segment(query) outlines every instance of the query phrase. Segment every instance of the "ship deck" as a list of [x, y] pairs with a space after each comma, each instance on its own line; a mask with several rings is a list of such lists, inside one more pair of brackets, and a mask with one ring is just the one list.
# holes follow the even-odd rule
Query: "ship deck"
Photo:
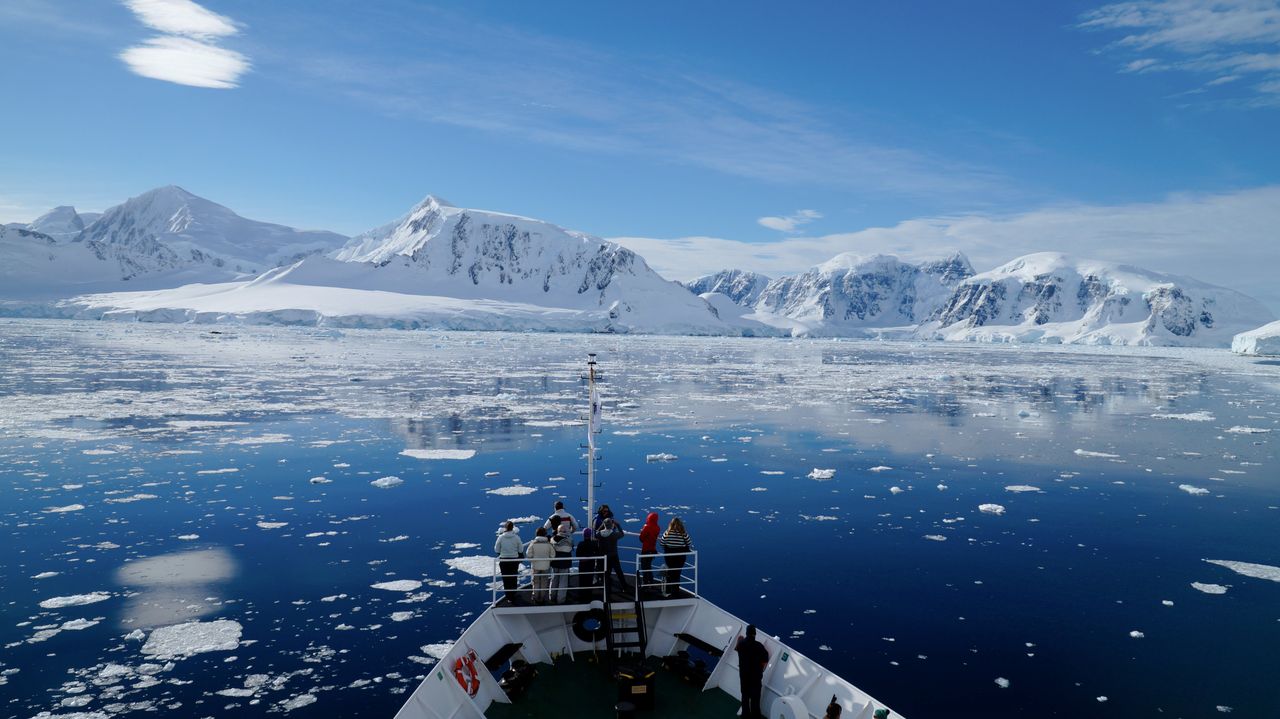
[[[579, 652], [572, 658], [562, 655], [552, 664], [539, 664], [537, 676], [526, 693], [511, 704], [493, 703], [484, 714], [489, 719], [562, 719], [568, 715], [576, 719], [616, 719], [615, 705], [619, 701], [617, 686], [605, 660], [605, 654], [602, 650], [597, 657], [591, 652]], [[736, 717], [739, 703], [724, 692], [717, 689], [705, 691], [682, 680], [651, 659], [645, 665], [655, 671], [654, 709], [637, 712], [639, 716], [658, 718]]]

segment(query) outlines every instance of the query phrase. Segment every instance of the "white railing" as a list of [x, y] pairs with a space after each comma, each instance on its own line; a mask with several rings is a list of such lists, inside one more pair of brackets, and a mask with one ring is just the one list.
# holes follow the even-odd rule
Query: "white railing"
[[[609, 581], [610, 566], [607, 554], [587, 558], [571, 557], [572, 565], [568, 570], [547, 570], [547, 588], [534, 588], [532, 573], [523, 573], [523, 566], [532, 560], [527, 558], [507, 559], [493, 558], [491, 588], [491, 604], [496, 605], [502, 597], [529, 597], [531, 603], [536, 604], [540, 595], [549, 603], [560, 603], [551, 600], [554, 594], [598, 590]], [[635, 552], [635, 556], [619, 560], [622, 566], [628, 568], [635, 600], [644, 599], [644, 593], [657, 593], [667, 597], [679, 596], [682, 590], [694, 596], [699, 596], [698, 555], [697, 551], [642, 554], [637, 547], [623, 546], [619, 550]], [[505, 561], [517, 562], [515, 574], [503, 574], [501, 563]], [[585, 561], [598, 562], [597, 569], [585, 572], [580, 569]], [[505, 588], [505, 577], [515, 577], [517, 586], [509, 590]], [[563, 590], [554, 584], [556, 577], [562, 574], [564, 578]], [[592, 584], [582, 584], [583, 578], [592, 578]], [[682, 558], [683, 563], [669, 561], [676, 557]], [[643, 566], [644, 560], [648, 560], [648, 569]], [[553, 562], [564, 560], [548, 559]]]

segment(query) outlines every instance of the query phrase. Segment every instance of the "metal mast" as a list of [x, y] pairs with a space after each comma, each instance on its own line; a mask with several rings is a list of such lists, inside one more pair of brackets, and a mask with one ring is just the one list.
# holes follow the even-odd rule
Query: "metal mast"
[[600, 430], [601, 409], [596, 382], [596, 353], [588, 353], [588, 363], [589, 411], [587, 445], [587, 470], [588, 488], [585, 526], [589, 526], [593, 520], [595, 508], [594, 504], [596, 435]]

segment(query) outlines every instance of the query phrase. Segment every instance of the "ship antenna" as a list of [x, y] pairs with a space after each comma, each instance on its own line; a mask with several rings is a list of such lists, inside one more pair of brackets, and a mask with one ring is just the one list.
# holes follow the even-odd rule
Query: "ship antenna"
[[601, 407], [596, 382], [596, 353], [588, 353], [588, 370], [589, 412], [587, 426], [587, 494], [586, 523], [588, 527], [593, 520], [595, 508], [594, 504], [596, 436], [600, 431]]

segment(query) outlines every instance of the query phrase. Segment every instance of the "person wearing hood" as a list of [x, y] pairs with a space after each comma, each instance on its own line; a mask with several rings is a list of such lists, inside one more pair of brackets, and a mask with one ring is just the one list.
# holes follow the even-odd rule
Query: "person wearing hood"
[[534, 539], [526, 545], [525, 550], [526, 557], [530, 560], [534, 603], [543, 604], [548, 599], [552, 560], [555, 555], [555, 550], [550, 542], [545, 528], [539, 527]]
[[652, 568], [654, 557], [657, 551], [657, 543], [661, 530], [659, 526], [659, 515], [655, 512], [649, 512], [644, 525], [639, 534], [641, 549], [641, 555], [639, 561], [640, 575], [637, 579], [642, 589], [648, 589], [654, 585]]
[[603, 554], [603, 550], [592, 529], [588, 528], [583, 530], [583, 538], [577, 548], [577, 556], [579, 560], [579, 572], [580, 586], [592, 588], [599, 586], [602, 581], [601, 568], [602, 562], [600, 558]]
[[518, 576], [520, 567], [520, 559], [523, 555], [523, 544], [513, 522], [509, 520], [502, 525], [502, 529], [495, 542], [494, 550], [499, 559], [499, 564], [504, 590], [507, 598], [513, 602], [517, 601]]
[[573, 545], [570, 520], [559, 522], [557, 533], [550, 541], [555, 551], [555, 557], [552, 562], [552, 574], [551, 589], [549, 595], [552, 602], [559, 604], [566, 600], [569, 586], [569, 577], [572, 566]]
[[626, 574], [622, 567], [619, 555], [618, 543], [627, 532], [610, 516], [604, 519], [601, 528], [597, 534], [606, 558], [605, 582], [609, 573], [616, 573], [623, 591], [632, 591], [627, 579]]

